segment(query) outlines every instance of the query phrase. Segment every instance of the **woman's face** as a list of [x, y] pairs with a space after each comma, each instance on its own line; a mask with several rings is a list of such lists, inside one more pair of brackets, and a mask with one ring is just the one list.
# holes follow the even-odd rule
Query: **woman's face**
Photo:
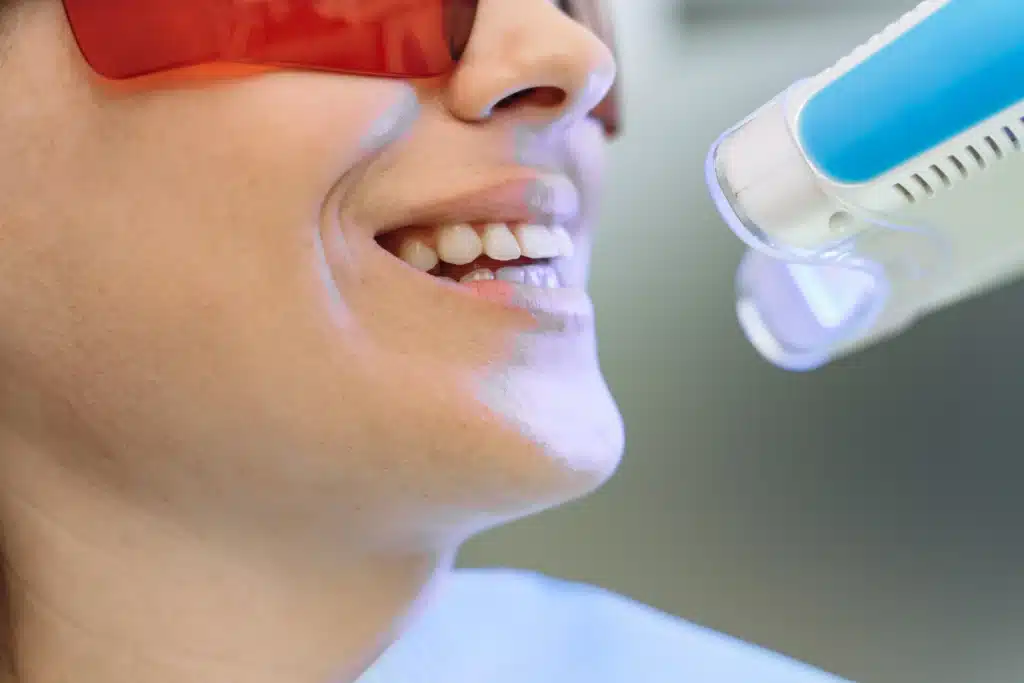
[[[587, 115], [610, 87], [615, 65], [606, 46], [549, 0], [482, 0], [466, 56], [450, 76], [416, 83], [292, 70], [162, 90], [125, 90], [97, 80], [77, 50], [59, 0], [19, 4], [0, 76], [0, 370], [3, 381], [3, 438], [63, 468], [205, 527], [276, 529], [429, 542], [463, 535], [587, 492], [611, 474], [622, 452], [622, 425], [598, 368], [591, 305], [584, 292], [605, 141], [601, 124]], [[556, 258], [523, 269], [516, 252]], [[406, 133], [385, 147], [389, 121]], [[493, 259], [464, 262], [482, 249]], [[472, 272], [477, 284], [455, 283]]]

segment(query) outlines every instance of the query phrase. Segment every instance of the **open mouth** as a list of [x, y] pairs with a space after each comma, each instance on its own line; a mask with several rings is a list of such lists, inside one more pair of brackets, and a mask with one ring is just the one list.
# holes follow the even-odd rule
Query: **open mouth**
[[488, 223], [462, 223], [429, 227], [407, 227], [377, 237], [381, 246], [413, 268], [444, 280], [467, 284], [493, 280], [509, 282], [547, 289], [557, 289], [563, 286], [557, 266], [559, 260], [573, 257], [574, 249], [572, 238], [563, 226], [555, 224], [492, 222]]

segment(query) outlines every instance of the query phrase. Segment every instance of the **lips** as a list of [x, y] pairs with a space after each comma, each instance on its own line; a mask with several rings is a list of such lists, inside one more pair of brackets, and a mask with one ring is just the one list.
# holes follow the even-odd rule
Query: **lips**
[[527, 223], [538, 222], [544, 224], [572, 222], [580, 214], [580, 193], [575, 184], [565, 175], [552, 173], [521, 172], [485, 186], [394, 210], [380, 220], [376, 220], [378, 237], [394, 231], [406, 229], [412, 226], [435, 226], [465, 223], [476, 224], [501, 223]]

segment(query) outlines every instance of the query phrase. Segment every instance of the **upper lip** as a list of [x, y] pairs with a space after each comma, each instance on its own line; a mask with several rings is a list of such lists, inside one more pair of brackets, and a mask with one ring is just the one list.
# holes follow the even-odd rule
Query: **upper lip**
[[478, 223], [504, 222], [509, 223], [529, 222], [550, 223], [572, 221], [580, 212], [580, 191], [568, 176], [562, 173], [543, 173], [537, 172], [516, 177], [488, 185], [465, 190], [401, 211], [377, 230], [378, 235], [407, 227]]

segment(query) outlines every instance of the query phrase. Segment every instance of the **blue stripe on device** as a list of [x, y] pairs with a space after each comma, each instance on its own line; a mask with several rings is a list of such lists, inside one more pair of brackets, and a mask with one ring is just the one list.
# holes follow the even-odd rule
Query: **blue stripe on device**
[[874, 179], [967, 130], [1024, 99], [1024, 0], [953, 0], [810, 99], [799, 116], [797, 132], [811, 161], [826, 175], [840, 183], [863, 183]]

